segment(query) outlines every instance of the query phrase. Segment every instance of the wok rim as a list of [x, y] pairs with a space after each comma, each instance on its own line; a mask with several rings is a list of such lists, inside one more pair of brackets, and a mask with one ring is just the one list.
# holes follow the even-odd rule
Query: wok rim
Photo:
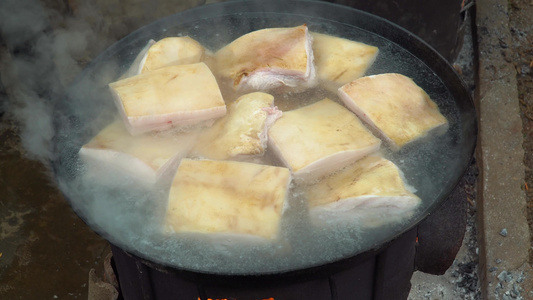
[[[338, 269], [347, 264], [351, 265], [372, 254], [376, 254], [401, 235], [414, 228], [447, 199], [459, 183], [472, 161], [477, 141], [477, 118], [474, 103], [464, 83], [455, 72], [454, 68], [447, 62], [445, 58], [424, 41], [409, 31], [387, 20], [369, 13], [346, 6], [327, 2], [299, 0], [272, 0], [268, 1], [254, 0], [238, 0], [234, 1], [215, 3], [197, 7], [162, 18], [140, 28], [113, 44], [92, 60], [74, 81], [74, 83], [84, 80], [84, 75], [97, 66], [105, 58], [113, 55], [121, 50], [123, 44], [130, 43], [154, 28], [164, 28], [164, 24], [175, 23], [175, 19], [180, 19], [180, 24], [198, 20], [244, 13], [282, 13], [323, 19], [359, 28], [377, 35], [401, 47], [427, 65], [444, 83], [456, 101], [459, 111], [469, 114], [472, 127], [468, 129], [469, 143], [465, 145], [468, 158], [453, 180], [453, 188], [447, 191], [436, 201], [432, 203], [421, 213], [400, 230], [396, 231], [379, 244], [367, 248], [361, 252], [332, 261], [289, 270], [270, 271], [244, 274], [234, 273], [226, 274], [173, 266], [167, 263], [161, 262], [134, 249], [120, 245], [122, 250], [139, 258], [148, 266], [169, 272], [190, 273], [191, 277], [204, 276], [218, 276], [232, 278], [259, 277], [263, 278], [283, 275], [290, 277], [305, 273]], [[95, 228], [76, 210], [75, 213], [95, 232], [110, 242], [114, 243], [103, 228]], [[60, 157], [55, 156], [51, 163], [56, 179], [62, 174]], [[54, 137], [53, 143], [54, 153], [59, 153], [60, 142]], [[315, 10], [302, 12], [297, 9], [302, 6], [307, 8], [311, 7]], [[54, 124], [56, 130], [62, 126], [56, 117]], [[64, 193], [65, 197], [72, 207], [72, 200]], [[61, 100], [56, 105], [61, 106]], [[364, 20], [371, 20], [370, 24]], [[62, 111], [55, 108], [55, 112]]]

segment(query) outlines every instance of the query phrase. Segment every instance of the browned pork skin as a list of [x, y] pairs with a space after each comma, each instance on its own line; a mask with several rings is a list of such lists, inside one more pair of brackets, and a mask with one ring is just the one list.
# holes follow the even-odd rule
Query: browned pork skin
[[[191, 133], [178, 135], [156, 136], [148, 134], [136, 136], [131, 136], [127, 131], [122, 121], [117, 120], [106, 127], [101, 131], [91, 140], [80, 149], [79, 154], [83, 161], [89, 166], [91, 170], [110, 168], [123, 172], [126, 176], [137, 179], [141, 184], [149, 186], [154, 184], [163, 177], [173, 174], [180, 159], [186, 156], [193, 145], [195, 134]], [[107, 173], [105, 171], [95, 172], [96, 176], [100, 176]]]
[[424, 90], [417, 85], [409, 78], [401, 74], [389, 73], [359, 78], [345, 85], [338, 90], [339, 96], [348, 108], [358, 115], [367, 124], [377, 130], [393, 149], [398, 149], [408, 143], [424, 136], [433, 130], [446, 130], [448, 122], [440, 112], [437, 106], [430, 98]]
[[321, 83], [329, 90], [334, 92], [343, 85], [363, 76], [368, 69], [374, 62], [379, 52], [378, 48], [370, 45], [330, 35], [316, 33], [312, 33], [313, 39], [313, 50], [317, 72], [317, 76]]
[[269, 146], [286, 166], [293, 172], [295, 179], [312, 180], [337, 170], [379, 149], [381, 141], [370, 133], [370, 132], [355, 115], [338, 103], [326, 98], [313, 104], [292, 111], [284, 112], [282, 117], [272, 126], [269, 132]]
[[215, 122], [212, 127], [204, 129], [200, 134], [199, 140], [192, 151], [192, 155], [206, 158], [222, 160], [236, 158], [244, 158], [254, 156], [260, 156], [264, 154], [267, 146], [267, 133], [271, 125], [283, 114], [274, 106], [274, 97], [269, 94], [261, 92], [254, 92], [239, 97], [230, 107], [227, 114], [223, 117]]
[[286, 205], [288, 187], [291, 179], [290, 171], [285, 168], [242, 162], [229, 161], [199, 160], [182, 159], [170, 190], [165, 222], [166, 232], [173, 233], [185, 232], [221, 234], [255, 237], [270, 239], [276, 238], [279, 232], [281, 219]]
[[235, 89], [240, 91], [251, 90], [265, 91], [281, 87], [304, 89], [315, 85], [315, 69], [313, 61], [312, 38], [305, 24], [297, 27], [287, 28], [271, 28], [255, 31], [242, 36], [216, 52], [214, 56], [217, 73], [223, 77], [231, 80]]
[[126, 73], [123, 78], [129, 77], [153, 70], [168, 66], [174, 65], [191, 64], [200, 62], [204, 60], [206, 50], [199, 42], [187, 36], [182, 37], [168, 37], [155, 42], [154, 40], [150, 40], [144, 48], [140, 52]]
[[166, 67], [114, 82], [109, 85], [113, 94], [116, 104], [129, 132], [134, 135], [150, 131], [160, 131], [169, 129], [175, 126], [179, 126], [197, 124], [204, 121], [212, 121], [226, 114], [226, 107], [217, 82], [210, 70], [204, 63], [191, 64]]
[[339, 221], [356, 220], [361, 221], [367, 226], [375, 226], [389, 222], [393, 220], [408, 217], [421, 202], [419, 198], [409, 190], [402, 177], [402, 173], [395, 164], [388, 160], [376, 155], [370, 155], [324, 179], [313, 185], [305, 186], [303, 192], [307, 200], [313, 220], [320, 220], [325, 223]]

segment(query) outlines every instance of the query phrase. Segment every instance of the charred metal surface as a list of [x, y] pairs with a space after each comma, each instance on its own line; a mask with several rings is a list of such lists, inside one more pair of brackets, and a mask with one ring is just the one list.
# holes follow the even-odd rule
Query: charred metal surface
[[427, 273], [437, 275], [443, 275], [452, 264], [462, 244], [466, 228], [467, 215], [466, 210], [468, 205], [466, 192], [464, 189], [466, 179], [462, 179], [460, 183], [449, 198], [433, 213], [428, 216], [423, 222], [418, 225], [418, 242], [415, 263], [417, 270]]
[[[211, 299], [296, 299], [319, 300], [350, 300], [356, 295], [358, 300], [398, 300], [407, 299], [410, 288], [410, 281], [414, 267], [416, 229], [412, 229], [396, 239], [379, 252], [352, 263], [348, 261], [345, 269], [331, 268], [302, 270], [294, 274], [272, 274], [266, 275], [230, 276], [196, 273], [186, 274], [182, 271], [164, 270], [152, 264], [146, 264], [143, 260], [124, 251], [116, 246], [112, 246], [114, 262], [120, 285], [121, 297], [131, 300]], [[229, 279], [232, 284], [227, 284]]]
[[349, 6], [372, 13], [395, 23], [417, 35], [427, 42], [449, 61], [453, 61], [457, 56], [462, 44], [463, 33], [461, 14], [460, 15], [462, 0], [446, 1], [407, 0], [389, 1], [340, 0], [326, 0], [326, 1]]

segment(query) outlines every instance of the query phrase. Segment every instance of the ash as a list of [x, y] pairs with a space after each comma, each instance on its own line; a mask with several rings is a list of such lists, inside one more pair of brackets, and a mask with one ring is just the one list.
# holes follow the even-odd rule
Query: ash
[[[432, 275], [419, 272], [414, 273], [411, 281], [412, 287], [408, 300], [436, 299], [443, 300], [465, 299], [466, 300], [481, 300], [481, 293], [478, 275], [478, 249], [476, 227], [476, 219], [477, 213], [475, 207], [476, 188], [475, 188], [478, 171], [474, 161], [466, 173], [466, 183], [464, 187], [467, 193], [467, 201], [469, 202], [468, 211], [466, 233], [461, 247], [452, 266], [442, 275]], [[519, 298], [507, 298], [510, 299], [521, 299]]]
[[494, 289], [494, 294], [497, 299], [507, 300], [516, 299], [530, 299], [531, 295], [524, 295], [524, 289], [519, 285], [525, 280], [526, 276], [523, 272], [501, 271], [497, 277], [499, 282], [494, 286], [491, 282], [489, 285], [489, 290]]

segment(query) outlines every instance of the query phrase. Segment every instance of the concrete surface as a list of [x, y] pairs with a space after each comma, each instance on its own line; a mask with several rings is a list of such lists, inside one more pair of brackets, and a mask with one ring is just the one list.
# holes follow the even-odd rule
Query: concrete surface
[[[530, 246], [529, 233], [525, 215], [526, 200], [522, 188], [524, 171], [521, 126], [519, 116], [515, 72], [508, 58], [509, 52], [501, 45], [510, 44], [508, 1], [498, 0], [476, 0], [479, 70], [475, 100], [479, 111], [479, 138], [477, 160], [480, 171], [477, 203], [478, 221], [479, 274], [483, 299], [532, 299], [533, 274], [528, 261]], [[5, 48], [0, 42], [0, 79], [6, 88], [0, 92], [0, 299], [87, 299], [89, 272], [93, 267], [101, 274], [105, 255], [109, 250], [106, 243], [83, 224], [73, 212], [49, 179], [46, 169], [39, 162], [28, 160], [19, 138], [20, 129], [10, 121], [3, 110], [8, 99], [20, 96], [25, 87], [19, 87], [10, 79], [13, 74]], [[112, 43], [113, 39], [134, 29], [136, 23], [145, 23], [168, 12], [158, 10], [147, 16], [139, 6], [131, 5], [131, 10], [117, 1], [95, 1], [116, 14], [104, 22], [94, 23], [96, 16], [90, 14], [85, 23], [88, 28], [96, 28], [100, 31], [86, 36], [94, 45], [88, 45], [86, 49], [68, 49], [81, 61], [87, 62], [91, 56], [87, 49], [101, 49]], [[456, 283], [451, 273], [438, 277], [415, 272], [412, 289], [420, 289], [420, 299], [462, 299], [464, 295], [456, 294]], [[70, 0], [65, 2], [43, 1], [50, 8], [50, 2], [59, 11], [66, 14], [70, 9], [80, 13], [88, 9], [83, 3]], [[66, 26], [73, 20], [50, 14], [56, 26]], [[465, 245], [458, 256], [458, 262], [470, 255]], [[436, 288], [443, 293], [429, 295], [423, 291]], [[61, 81], [68, 82], [68, 75]], [[70, 7], [60, 3], [70, 3]], [[129, 11], [133, 15], [128, 19]]]
[[513, 280], [502, 280], [508, 273], [515, 279], [520, 277], [523, 284], [518, 286], [523, 289], [520, 294], [526, 299], [532, 299], [531, 289], [533, 281], [531, 267], [528, 262], [530, 246], [530, 235], [526, 217], [527, 206], [525, 194], [523, 190], [524, 176], [524, 157], [522, 123], [520, 118], [515, 68], [508, 57], [509, 53], [505, 45], [511, 45], [511, 36], [509, 25], [508, 0], [478, 0], [476, 5], [479, 58], [477, 89], [475, 98], [479, 114], [479, 138], [477, 156], [480, 172], [479, 181], [478, 202], [479, 245], [480, 251], [479, 270], [483, 299], [503, 299], [513, 288]]

